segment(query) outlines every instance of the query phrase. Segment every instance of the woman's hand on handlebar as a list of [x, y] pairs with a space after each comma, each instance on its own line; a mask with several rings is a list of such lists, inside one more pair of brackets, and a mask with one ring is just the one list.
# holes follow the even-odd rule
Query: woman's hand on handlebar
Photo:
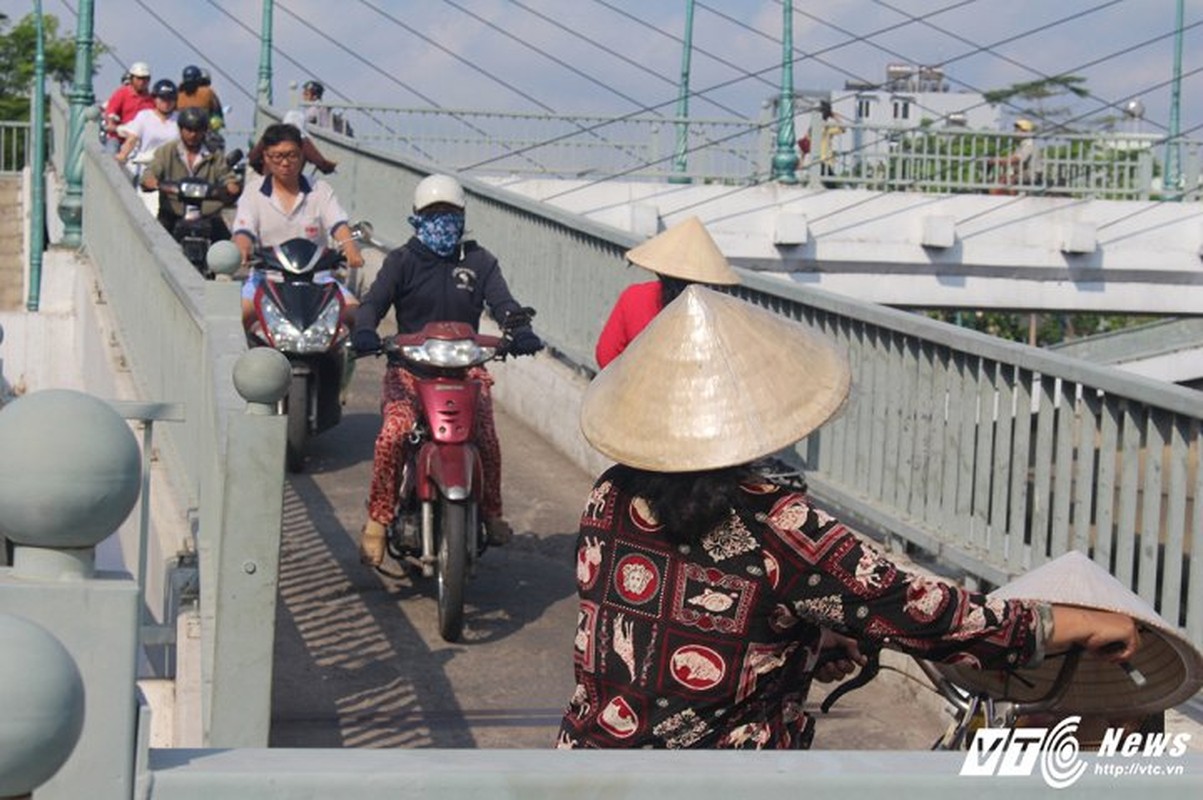
[[1140, 646], [1140, 636], [1135, 621], [1127, 614], [1054, 604], [1052, 608], [1053, 614], [1053, 632], [1046, 644], [1046, 650], [1055, 651], [1078, 645], [1095, 655], [1113, 663], [1130, 660]]
[[866, 658], [860, 651], [858, 641], [825, 628], [824, 627], [820, 641], [820, 658], [813, 677], [822, 684], [842, 680], [867, 662]]

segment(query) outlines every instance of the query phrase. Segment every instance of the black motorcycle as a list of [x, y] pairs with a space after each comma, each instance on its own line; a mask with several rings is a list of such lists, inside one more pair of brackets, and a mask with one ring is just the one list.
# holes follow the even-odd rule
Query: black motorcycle
[[320, 247], [308, 239], [296, 238], [275, 246], [259, 249], [254, 267], [261, 272], [263, 279], [253, 297], [254, 313], [247, 329], [248, 345], [274, 347], [287, 357], [293, 369], [289, 393], [282, 402], [287, 416], [287, 467], [292, 473], [303, 470], [305, 445], [307, 438], [335, 426], [341, 419], [341, 392], [350, 375], [349, 330], [343, 321], [345, 302], [337, 282], [318, 280], [319, 276], [331, 275], [342, 268], [344, 258], [339, 250]]
[[[172, 236], [179, 243], [186, 258], [207, 280], [215, 277], [206, 262], [206, 255], [211, 244], [216, 241], [229, 238], [229, 233], [220, 217], [220, 212], [206, 216], [202, 214], [203, 203], [207, 200], [226, 200], [224, 187], [215, 185], [194, 175], [175, 181], [160, 183], [160, 191], [176, 195], [185, 209], [172, 228]], [[226, 165], [232, 169], [243, 159], [242, 150], [234, 150], [225, 157]]]

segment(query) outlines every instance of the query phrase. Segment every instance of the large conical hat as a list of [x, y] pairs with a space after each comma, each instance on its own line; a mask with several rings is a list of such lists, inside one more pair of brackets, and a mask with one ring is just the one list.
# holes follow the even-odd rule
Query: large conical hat
[[695, 215], [669, 228], [626, 253], [627, 260], [636, 265], [662, 275], [679, 278], [689, 281], [717, 285], [734, 285], [739, 283], [739, 277], [731, 267], [700, 220]]
[[[1080, 551], [1071, 551], [1023, 575], [990, 594], [991, 598], [1040, 600], [1051, 603], [1118, 612], [1133, 616], [1141, 630], [1141, 646], [1130, 662], [1145, 678], [1145, 684], [1139, 687], [1120, 666], [1086, 654], [1082, 656], [1075, 675], [1062, 701], [1056, 706], [1059, 711], [1087, 714], [1123, 714], [1140, 715], [1162, 711], [1190, 698], [1203, 687], [1203, 654], [1175, 627], [1162, 618], [1153, 607]], [[1042, 666], [1029, 670], [1020, 669], [1013, 674], [1003, 671], [973, 669], [966, 666], [939, 666], [957, 684], [1015, 702], [1032, 702], [1048, 694], [1064, 659], [1047, 656]]]
[[711, 469], [746, 463], [793, 444], [824, 423], [840, 408], [849, 391], [850, 371], [846, 360], [829, 339], [798, 324], [739, 299], [693, 284], [654, 318], [622, 355], [596, 377], [585, 394], [581, 412], [581, 431], [596, 449], [623, 464], [652, 471], [677, 472]]

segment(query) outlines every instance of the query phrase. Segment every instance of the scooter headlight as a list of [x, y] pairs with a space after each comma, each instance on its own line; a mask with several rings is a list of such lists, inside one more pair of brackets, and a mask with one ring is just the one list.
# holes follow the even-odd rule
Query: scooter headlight
[[406, 345], [401, 348], [404, 357], [413, 362], [445, 368], [461, 368], [484, 363], [493, 357], [496, 348], [479, 346], [474, 340], [451, 340], [429, 339], [418, 345]]
[[291, 320], [287, 319], [277, 305], [269, 297], [264, 296], [261, 301], [262, 312], [268, 330], [277, 349], [300, 354], [317, 353], [325, 352], [329, 349], [339, 329], [340, 313], [340, 305], [336, 302], [329, 303], [322, 310], [317, 320], [302, 332]]

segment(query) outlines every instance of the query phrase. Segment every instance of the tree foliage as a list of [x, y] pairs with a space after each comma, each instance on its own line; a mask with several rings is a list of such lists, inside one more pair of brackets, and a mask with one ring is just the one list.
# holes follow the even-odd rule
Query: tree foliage
[[1083, 76], [1064, 74], [1023, 82], [1019, 82], [1003, 88], [984, 92], [982, 97], [990, 104], [1007, 104], [1018, 107], [1021, 114], [1033, 117], [1040, 121], [1042, 128], [1066, 128], [1071, 110], [1068, 106], [1048, 107], [1045, 102], [1051, 99], [1071, 95], [1079, 100], [1090, 96], [1090, 92], [1084, 85], [1087, 79]]
[[[30, 97], [34, 76], [34, 64], [36, 52], [36, 15], [29, 14], [10, 27], [10, 19], [5, 15], [0, 15], [0, 120], [27, 120], [29, 116]], [[58, 37], [59, 21], [54, 15], [43, 15], [44, 53], [47, 79], [68, 82], [72, 79], [74, 68], [75, 44], [70, 36]]]

